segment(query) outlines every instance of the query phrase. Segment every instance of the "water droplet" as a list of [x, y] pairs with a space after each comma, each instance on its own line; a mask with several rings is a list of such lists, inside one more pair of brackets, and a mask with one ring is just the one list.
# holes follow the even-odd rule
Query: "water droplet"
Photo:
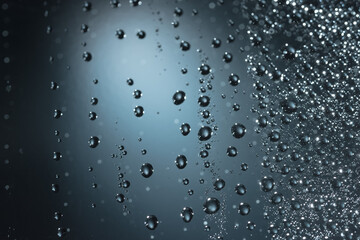
[[240, 195], [245, 195], [247, 191], [246, 187], [244, 186], [246, 185], [241, 184], [237, 184], [235, 188], [235, 192]]
[[145, 31], [141, 30], [139, 30], [136, 35], [137, 35], [139, 39], [144, 39], [146, 35]]
[[266, 116], [260, 116], [257, 121], [259, 126], [263, 128], [267, 126], [268, 122]]
[[91, 61], [92, 57], [91, 53], [87, 52], [84, 52], [82, 56], [84, 61], [88, 62]]
[[93, 148], [97, 147], [100, 142], [99, 138], [95, 136], [91, 136], [88, 142], [88, 143], [91, 148]]
[[138, 89], [134, 90], [133, 95], [135, 99], [140, 99], [142, 97], [142, 93], [141, 90], [136, 90]]
[[56, 118], [57, 119], [61, 117], [63, 114], [60, 110], [55, 109], [54, 112], [54, 116], [53, 114], [54, 118]]
[[136, 117], [140, 117], [143, 116], [144, 112], [145, 112], [143, 107], [141, 106], [136, 106], [134, 109], [134, 113]]
[[147, 216], [145, 221], [144, 223], [147, 229], [151, 230], [155, 230], [159, 222], [156, 216], [152, 215], [148, 215], [150, 216]]
[[92, 6], [90, 2], [87, 1], [86, 0], [83, 4], [82, 8], [84, 12], [87, 12], [91, 10], [91, 6]]
[[184, 207], [182, 210], [180, 215], [184, 222], [189, 223], [192, 219], [194, 214], [192, 209], [189, 207]]
[[186, 185], [190, 184], [189, 183], [189, 179], [185, 178], [183, 180], [183, 184]]
[[56, 193], [59, 192], [59, 185], [57, 184], [52, 184], [51, 187], [52, 192]]
[[246, 130], [245, 126], [239, 123], [235, 123], [231, 128], [231, 132], [234, 137], [237, 138], [241, 138], [245, 135], [246, 131]]
[[146, 178], [148, 178], [152, 175], [154, 171], [153, 166], [149, 163], [144, 163], [141, 167], [140, 171], [142, 176]]
[[275, 142], [279, 141], [280, 139], [280, 133], [277, 131], [272, 131], [269, 135], [270, 141]]
[[271, 198], [271, 203], [276, 204], [277, 204], [281, 203], [283, 199], [283, 195], [280, 193], [275, 192], [273, 196]]
[[231, 53], [227, 52], [225, 52], [223, 56], [223, 60], [224, 62], [229, 63], [231, 62], [233, 57]]
[[281, 104], [282, 107], [284, 112], [290, 114], [297, 111], [297, 105], [295, 101], [291, 100], [284, 100], [286, 101], [282, 101]]
[[128, 77], [127, 81], [126, 81], [129, 86], [132, 86], [134, 83], [133, 79], [129, 78]]
[[229, 146], [227, 149], [227, 155], [230, 157], [235, 157], [237, 154], [238, 153], [236, 147], [232, 146]]
[[63, 215], [61, 215], [63, 214], [59, 212], [55, 212], [54, 215], [54, 219], [58, 221], [61, 219]]
[[81, 27], [81, 31], [82, 33], [86, 33], [87, 32], [89, 28], [88, 25], [84, 24], [82, 24]]
[[183, 155], [178, 155], [175, 161], [176, 166], [180, 169], [182, 169], [186, 167], [187, 163], [187, 158]]
[[234, 103], [233, 106], [233, 110], [235, 111], [239, 111], [240, 109], [240, 105], [236, 103]]
[[92, 105], [97, 105], [98, 101], [99, 100], [95, 97], [92, 97], [90, 102], [91, 102]]
[[238, 213], [239, 213], [244, 216], [249, 214], [251, 209], [249, 204], [247, 203], [243, 203], [243, 202], [239, 204]]
[[216, 179], [216, 180], [213, 185], [215, 190], [219, 191], [225, 187], [225, 181], [222, 179]]
[[186, 41], [181, 41], [180, 46], [180, 48], [184, 51], [188, 51], [189, 50], [191, 46], [190, 43], [189, 43]]
[[210, 139], [213, 133], [211, 128], [208, 126], [203, 126], [199, 129], [198, 134], [198, 139], [201, 141], [205, 141]]
[[56, 82], [52, 81], [51, 81], [50, 85], [50, 89], [53, 90], [55, 90], [59, 88], [58, 84]]
[[213, 38], [212, 43], [212, 47], [215, 48], [219, 48], [221, 45], [221, 40], [217, 38]]
[[120, 194], [116, 194], [115, 198], [118, 203], [123, 203], [125, 200], [125, 196], [123, 194], [119, 193]]
[[209, 65], [205, 64], [203, 64], [198, 68], [199, 72], [203, 75], [206, 75], [210, 73], [211, 69]]
[[235, 86], [236, 86], [240, 83], [240, 79], [238, 75], [233, 73], [231, 73], [228, 79], [230, 85]]
[[254, 230], [256, 226], [256, 224], [254, 222], [250, 221], [248, 221], [246, 228], [249, 230]]
[[59, 152], [54, 152], [53, 154], [53, 158], [55, 161], [59, 161], [62, 157], [62, 154]]
[[185, 92], [181, 91], [178, 90], [173, 96], [173, 102], [175, 105], [179, 105], [183, 103], [185, 101], [186, 97], [186, 96]]
[[198, 104], [202, 107], [207, 107], [210, 103], [210, 98], [207, 96], [200, 96], [198, 100]]
[[94, 112], [90, 112], [89, 115], [89, 119], [92, 120], [96, 120], [97, 118], [97, 114]]
[[125, 30], [119, 29], [117, 29], [115, 33], [115, 35], [118, 39], [122, 39], [126, 37], [126, 35], [124, 31]]
[[210, 197], [209, 199], [208, 197], [203, 205], [203, 211], [208, 214], [213, 214], [217, 212], [220, 208], [220, 203], [218, 199]]
[[262, 178], [261, 183], [261, 188], [264, 192], [268, 192], [272, 190], [273, 189], [275, 185], [275, 181], [271, 178], [266, 176]]
[[186, 136], [190, 133], [191, 129], [190, 125], [187, 123], [183, 123], [180, 128], [181, 132], [183, 136]]
[[174, 9], [174, 13], [175, 15], [180, 17], [181, 15], [182, 17], [183, 11], [181, 8], [177, 7]]

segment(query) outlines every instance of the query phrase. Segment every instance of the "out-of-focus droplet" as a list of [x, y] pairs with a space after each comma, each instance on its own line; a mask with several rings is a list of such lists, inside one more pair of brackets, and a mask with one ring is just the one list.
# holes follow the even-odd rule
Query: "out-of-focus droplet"
[[85, 1], [84, 0], [82, 8], [84, 12], [86, 12], [90, 11], [92, 6], [91, 2]]

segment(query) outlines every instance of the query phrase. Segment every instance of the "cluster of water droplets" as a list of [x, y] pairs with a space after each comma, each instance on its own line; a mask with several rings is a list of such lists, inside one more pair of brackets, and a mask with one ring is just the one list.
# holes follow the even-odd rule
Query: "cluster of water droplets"
[[251, 16], [248, 32], [249, 38], [258, 53], [247, 55], [248, 71], [254, 82], [253, 99], [258, 102], [251, 110], [259, 116], [255, 120], [258, 125], [256, 131], [263, 136], [263, 163], [265, 177], [260, 181], [261, 187], [265, 193], [264, 197], [269, 203], [263, 215], [269, 222], [268, 233], [275, 239], [359, 239], [360, 234], [359, 223], [359, 137], [358, 133], [359, 123], [358, 116], [360, 111], [359, 100], [359, 36], [360, 4], [353, 1], [310, 1], [278, 0], [273, 2], [259, 1]]

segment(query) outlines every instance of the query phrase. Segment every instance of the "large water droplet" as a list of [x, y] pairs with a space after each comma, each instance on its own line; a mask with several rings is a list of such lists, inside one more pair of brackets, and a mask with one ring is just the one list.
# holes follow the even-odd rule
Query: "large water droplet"
[[198, 139], [201, 141], [205, 141], [210, 139], [213, 133], [211, 128], [208, 126], [204, 126], [200, 128], [198, 132]]
[[91, 148], [93, 148], [97, 147], [100, 142], [99, 138], [95, 136], [91, 136], [88, 142], [88, 143]]
[[178, 155], [175, 161], [176, 166], [180, 169], [182, 169], [186, 167], [187, 163], [187, 158], [183, 155]]
[[136, 117], [140, 117], [143, 116], [144, 112], [144, 108], [141, 106], [136, 106], [134, 109], [134, 113]]
[[240, 195], [245, 195], [247, 191], [246, 187], [244, 186], [246, 185], [241, 184], [237, 184], [235, 188], [235, 192]]
[[143, 177], [148, 178], [152, 175], [154, 171], [153, 166], [149, 163], [145, 163], [141, 166], [140, 171]]
[[225, 181], [222, 179], [216, 179], [216, 180], [213, 185], [215, 190], [219, 191], [225, 187]]
[[209, 214], [213, 214], [217, 212], [220, 208], [220, 203], [218, 199], [210, 197], [209, 199], [208, 197], [203, 205], [203, 209], [205, 213]]
[[227, 149], [227, 155], [230, 157], [235, 157], [237, 155], [237, 151], [236, 147], [232, 146], [229, 146]]
[[237, 138], [241, 138], [245, 135], [246, 131], [246, 130], [245, 126], [239, 123], [235, 123], [231, 128], [231, 132], [234, 137]]
[[173, 96], [173, 102], [175, 105], [179, 105], [183, 103], [185, 101], [186, 97], [186, 96], [185, 92], [181, 91], [176, 91], [176, 92]]
[[188, 51], [190, 48], [190, 43], [189, 43], [186, 41], [181, 41], [180, 46], [180, 48], [184, 51]]
[[184, 207], [182, 210], [180, 215], [184, 222], [189, 223], [192, 219], [194, 214], [192, 209], [189, 207]]
[[268, 192], [272, 190], [273, 189], [275, 185], [275, 181], [270, 177], [266, 177], [266, 176], [262, 178], [261, 183], [261, 188], [264, 192]]
[[247, 203], [243, 203], [243, 202], [239, 204], [238, 213], [239, 213], [244, 216], [249, 214], [251, 209], [249, 204]]
[[120, 193], [116, 195], [115, 198], [118, 203], [123, 203], [125, 200], [125, 196], [122, 194]]
[[180, 128], [181, 132], [183, 136], [186, 136], [190, 133], [191, 129], [190, 125], [187, 123], [183, 123]]
[[198, 100], [198, 104], [202, 107], [205, 107], [209, 105], [210, 103], [210, 98], [207, 96], [200, 96]]
[[152, 215], [148, 215], [150, 216], [147, 216], [145, 221], [144, 223], [147, 229], [148, 228], [150, 230], [155, 230], [158, 225], [159, 222], [156, 216]]

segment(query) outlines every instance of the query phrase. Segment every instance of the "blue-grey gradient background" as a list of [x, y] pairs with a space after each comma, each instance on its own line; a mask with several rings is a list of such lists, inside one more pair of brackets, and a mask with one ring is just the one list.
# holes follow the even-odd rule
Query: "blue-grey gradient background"
[[[266, 239], [268, 222], [263, 217], [264, 199], [257, 180], [263, 176], [260, 156], [261, 136], [254, 131], [256, 115], [249, 110], [254, 103], [250, 96], [253, 88], [251, 79], [247, 74], [246, 56], [251, 49], [246, 32], [249, 17], [241, 15], [241, 5], [227, 1], [223, 5], [209, 1], [159, 1], [144, 1], [141, 6], [133, 7], [125, 0], [119, 8], [112, 8], [108, 1], [92, 1], [92, 11], [82, 12], [82, 1], [0, 1], [8, 5], [8, 10], [1, 9], [1, 21], [10, 34], [7, 38], [1, 38], [2, 46], [1, 57], [10, 56], [10, 63], [1, 63], [1, 115], [9, 114], [9, 119], [1, 118], [1, 199], [0, 238], [21, 239], [55, 239], [58, 227], [71, 228], [65, 239], [152, 239], [207, 239], [220, 233], [226, 239]], [[211, 97], [210, 111], [214, 121], [208, 124], [202, 119], [197, 101], [200, 95], [199, 88], [206, 85], [209, 76], [201, 76], [197, 69], [206, 58], [214, 77], [211, 81], [213, 88], [204, 94]], [[202, 125], [219, 126], [209, 142], [212, 147], [208, 159], [213, 165], [206, 170], [198, 153], [204, 148], [204, 142], [198, 142], [197, 131]], [[206, 216], [201, 207], [207, 197], [217, 197], [223, 205], [220, 212], [212, 216]], [[236, 122], [244, 124], [248, 130], [244, 138], [238, 139], [231, 136], [230, 128]], [[160, 223], [155, 231], [146, 230], [144, 223], [146, 215], [156, 215]], [[183, 207], [192, 207], [195, 214], [191, 223], [184, 223], [179, 214]], [[141, 165], [147, 162], [154, 166], [154, 174], [148, 179], [143, 178], [139, 172]], [[172, 103], [172, 96], [179, 89], [186, 93], [186, 101], [178, 107]], [[181, 170], [176, 167], [174, 161], [178, 154], [184, 154], [188, 160], [187, 168]], [[251, 204], [251, 213], [247, 216], [238, 215], [237, 208], [241, 201]], [[217, 193], [213, 189], [213, 181], [219, 177], [226, 181], [226, 187]], [[230, 86], [227, 79], [230, 73], [238, 74], [242, 82], [236, 87]], [[119, 188], [118, 173], [124, 173], [124, 178], [132, 184], [128, 189]], [[245, 196], [235, 195], [234, 188], [238, 182], [248, 187]], [[98, 136], [101, 142], [97, 148], [90, 149], [87, 142], [90, 136]], [[191, 133], [186, 137], [181, 135], [179, 128], [182, 123], [191, 124]], [[238, 149], [238, 157], [231, 158], [226, 155], [226, 148], [231, 145]], [[138, 105], [144, 106], [145, 114], [140, 118], [134, 117], [133, 108]], [[223, 63], [222, 56], [225, 51], [233, 53], [233, 61], [228, 64]], [[181, 40], [189, 41], [191, 48], [186, 53], [179, 48]], [[211, 47], [212, 37], [221, 38], [222, 46], [216, 49]], [[126, 38], [119, 40], [114, 35], [118, 28], [125, 30]], [[121, 204], [114, 199], [117, 193], [124, 193], [126, 202]], [[90, 62], [83, 61], [82, 54], [85, 50], [93, 54]], [[248, 221], [256, 222], [256, 228], [252, 232], [245, 228]], [[57, 162], [52, 159], [53, 152], [62, 152], [63, 158]], [[61, 110], [64, 114], [59, 120], [52, 117], [55, 109]], [[88, 114], [92, 110], [100, 116], [94, 121], [89, 121]], [[121, 157], [117, 145], [124, 145], [128, 155]], [[182, 17], [174, 17], [174, 7], [182, 7]], [[131, 95], [136, 88], [144, 94], [139, 100]], [[139, 39], [136, 35], [138, 28], [146, 32], [145, 39]], [[55, 91], [50, 90], [50, 81], [56, 81], [60, 87]], [[54, 220], [54, 211], [60, 211], [64, 217], [59, 221]], [[60, 184], [59, 193], [51, 192], [52, 183]], [[97, 97], [100, 101], [95, 107], [90, 104], [91, 97]], [[88, 24], [88, 33], [81, 33], [80, 24]], [[226, 43], [229, 33], [237, 37], [233, 43]], [[241, 105], [240, 111], [234, 113], [232, 106], [235, 102]], [[175, 18], [180, 21], [179, 27], [175, 28], [170, 24]], [[204, 232], [204, 221], [208, 222], [211, 232]], [[248, 171], [240, 170], [241, 163], [248, 163]], [[126, 84], [126, 78], [134, 79], [133, 87]], [[232, 19], [236, 24], [229, 27], [227, 19]], [[6, 92], [7, 79], [13, 88]], [[183, 177], [191, 182], [186, 186], [182, 184]], [[54, 30], [49, 34], [45, 34], [48, 25]], [[191, 9], [196, 9], [200, 12], [194, 17]], [[187, 68], [188, 74], [181, 74], [181, 68]], [[195, 190], [191, 197], [187, 193], [189, 189]], [[201, 77], [205, 78], [205, 84], [198, 83]], [[54, 136], [54, 130], [60, 131], [60, 136]], [[146, 156], [141, 154], [142, 148], [147, 150]], [[48, 63], [51, 55], [54, 59], [53, 63]], [[91, 188], [93, 183], [99, 186], [95, 189]], [[90, 166], [94, 168], [93, 172], [87, 171]], [[48, 11], [48, 17], [44, 17], [44, 11]], [[242, 31], [235, 33], [237, 26]], [[237, 222], [240, 228], [233, 229]], [[92, 82], [98, 78], [98, 85]], [[204, 185], [198, 182], [204, 178]]]

